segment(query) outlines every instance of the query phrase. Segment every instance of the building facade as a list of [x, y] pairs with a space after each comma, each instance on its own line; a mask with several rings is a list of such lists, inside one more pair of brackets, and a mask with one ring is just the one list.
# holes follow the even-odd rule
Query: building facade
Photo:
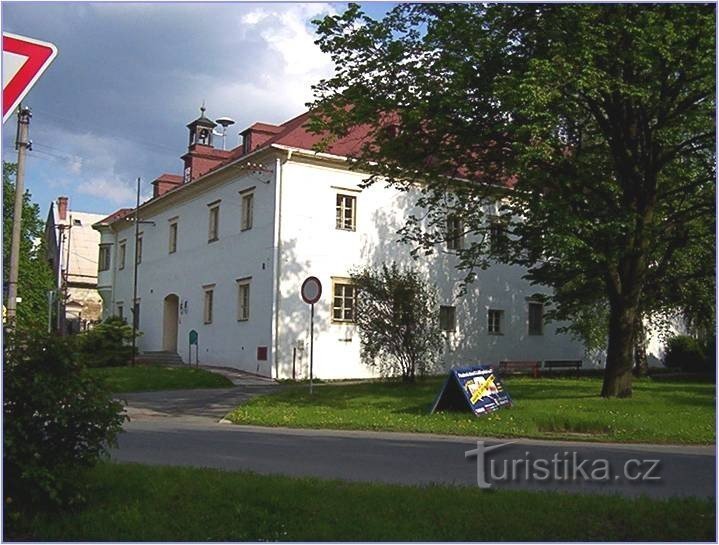
[[[356, 133], [334, 143], [324, 154], [311, 150], [318, 137], [304, 131], [307, 113], [279, 126], [256, 124], [243, 132], [243, 144], [230, 152], [212, 147], [212, 122], [203, 114], [188, 126], [190, 136], [183, 177], [164, 174], [154, 181], [154, 197], [138, 208], [139, 234], [135, 236], [134, 211], [121, 210], [94, 225], [101, 235], [98, 280], [104, 316], [115, 314], [137, 322], [140, 350], [176, 352], [188, 362], [190, 331], [197, 331], [199, 363], [227, 366], [275, 378], [306, 378], [309, 373], [310, 308], [300, 298], [300, 287], [306, 276], [317, 276], [323, 284], [323, 295], [315, 307], [314, 376], [325, 379], [372, 377], [375, 371], [361, 362], [359, 334], [352, 320], [355, 292], [348, 276], [355, 268], [392, 262], [417, 268], [437, 287], [444, 340], [441, 367], [496, 363], [503, 360], [582, 360], [589, 366], [582, 344], [555, 331], [561, 324], [545, 323], [537, 293], [548, 293], [548, 289], [530, 285], [522, 279], [523, 268], [498, 264], [480, 272], [464, 297], [456, 297], [464, 274], [456, 269], [457, 257], [450, 247], [417, 261], [410, 256], [410, 247], [398, 242], [397, 231], [414, 208], [414, 195], [377, 184], [362, 189], [363, 174], [349, 170], [347, 156], [362, 137]], [[134, 280], [137, 257], [137, 286]]]
[[45, 228], [45, 236], [48, 260], [54, 275], [55, 282], [53, 298], [54, 327], [59, 333], [66, 334], [84, 330], [100, 319], [102, 311], [102, 301], [97, 290], [98, 254], [100, 235], [92, 226], [104, 216], [98, 214], [69, 210], [69, 198], [61, 195], [55, 202], [51, 203]]

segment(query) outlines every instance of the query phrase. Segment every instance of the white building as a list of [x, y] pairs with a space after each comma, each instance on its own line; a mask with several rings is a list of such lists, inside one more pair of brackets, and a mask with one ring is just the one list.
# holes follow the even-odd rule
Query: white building
[[69, 209], [69, 198], [61, 195], [55, 202], [51, 203], [45, 227], [45, 236], [48, 260], [55, 278], [55, 328], [63, 333], [82, 331], [101, 318], [102, 302], [97, 290], [99, 233], [92, 228], [93, 224], [103, 218], [103, 215], [78, 211]]
[[[351, 320], [353, 289], [347, 278], [354, 267], [394, 261], [421, 269], [438, 288], [446, 340], [442, 361], [445, 367], [512, 360], [584, 360], [589, 366], [581, 344], [555, 332], [557, 324], [542, 324], [542, 305], [531, 300], [539, 290], [522, 280], [522, 268], [500, 265], [481, 272], [465, 297], [454, 299], [464, 273], [455, 269], [456, 257], [450, 250], [414, 263], [406, 246], [398, 243], [396, 233], [413, 207], [413, 196], [378, 184], [361, 190], [362, 174], [348, 170], [346, 157], [363, 136], [354, 133], [330, 146], [326, 154], [311, 150], [318, 137], [305, 131], [306, 114], [278, 126], [257, 123], [243, 132], [243, 144], [230, 152], [212, 148], [212, 122], [203, 115], [189, 124], [190, 145], [184, 157], [184, 176], [163, 175], [154, 181], [154, 197], [140, 206], [137, 289], [139, 344], [141, 350], [177, 352], [187, 363], [189, 331], [199, 332], [199, 363], [227, 366], [278, 378], [308, 377], [309, 306], [300, 299], [300, 285], [307, 276], [316, 275], [323, 284], [323, 295], [315, 307], [314, 370], [317, 377], [328, 379], [372, 376], [373, 371], [361, 362], [358, 333]], [[115, 314], [131, 319], [135, 241], [131, 210], [121, 210], [94, 225], [102, 234], [98, 286], [106, 315]]]

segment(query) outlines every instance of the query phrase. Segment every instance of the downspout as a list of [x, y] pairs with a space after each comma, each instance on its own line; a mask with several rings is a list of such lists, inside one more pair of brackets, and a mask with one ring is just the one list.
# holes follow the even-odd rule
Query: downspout
[[[273, 245], [273, 274], [272, 315], [272, 360], [274, 368], [274, 374], [271, 367], [270, 373], [271, 377], [277, 379], [279, 378], [279, 362], [278, 358], [279, 348], [279, 300], [281, 280], [280, 268], [281, 266], [281, 218], [282, 204], [281, 200], [282, 194], [282, 160], [278, 156], [275, 160], [275, 203]], [[290, 160], [292, 152], [287, 150], [287, 155], [285, 162]]]

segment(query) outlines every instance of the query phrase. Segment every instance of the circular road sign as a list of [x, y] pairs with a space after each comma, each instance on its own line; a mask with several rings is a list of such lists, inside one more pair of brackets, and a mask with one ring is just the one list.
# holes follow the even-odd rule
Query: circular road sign
[[322, 286], [320, 280], [314, 276], [310, 276], [304, 280], [301, 289], [301, 295], [303, 300], [308, 304], [314, 304], [320, 299], [322, 292]]

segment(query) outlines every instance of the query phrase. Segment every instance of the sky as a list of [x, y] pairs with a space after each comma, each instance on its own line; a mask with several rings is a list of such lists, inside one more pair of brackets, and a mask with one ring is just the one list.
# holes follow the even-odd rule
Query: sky
[[[0, 22], [3, 31], [51, 42], [58, 47], [58, 56], [22, 102], [34, 112], [29, 130], [33, 148], [28, 155], [25, 182], [44, 217], [51, 202], [61, 195], [69, 196], [71, 210], [108, 214], [121, 207], [134, 206], [137, 176], [142, 178], [142, 199], [151, 196], [151, 181], [164, 172], [182, 174], [181, 156], [187, 149], [187, 123], [198, 117], [204, 100], [209, 118], [229, 116], [237, 122], [228, 129], [227, 149], [237, 146], [237, 133], [258, 121], [279, 124], [303, 112], [312, 97], [311, 85], [333, 73], [332, 61], [315, 46], [315, 28], [311, 20], [346, 10], [346, 3], [158, 3], [4, 2]], [[2, 160], [16, 162], [14, 143], [17, 119], [12, 115], [2, 127]], [[371, 2], [362, 5], [370, 15], [380, 18], [393, 5]]]

